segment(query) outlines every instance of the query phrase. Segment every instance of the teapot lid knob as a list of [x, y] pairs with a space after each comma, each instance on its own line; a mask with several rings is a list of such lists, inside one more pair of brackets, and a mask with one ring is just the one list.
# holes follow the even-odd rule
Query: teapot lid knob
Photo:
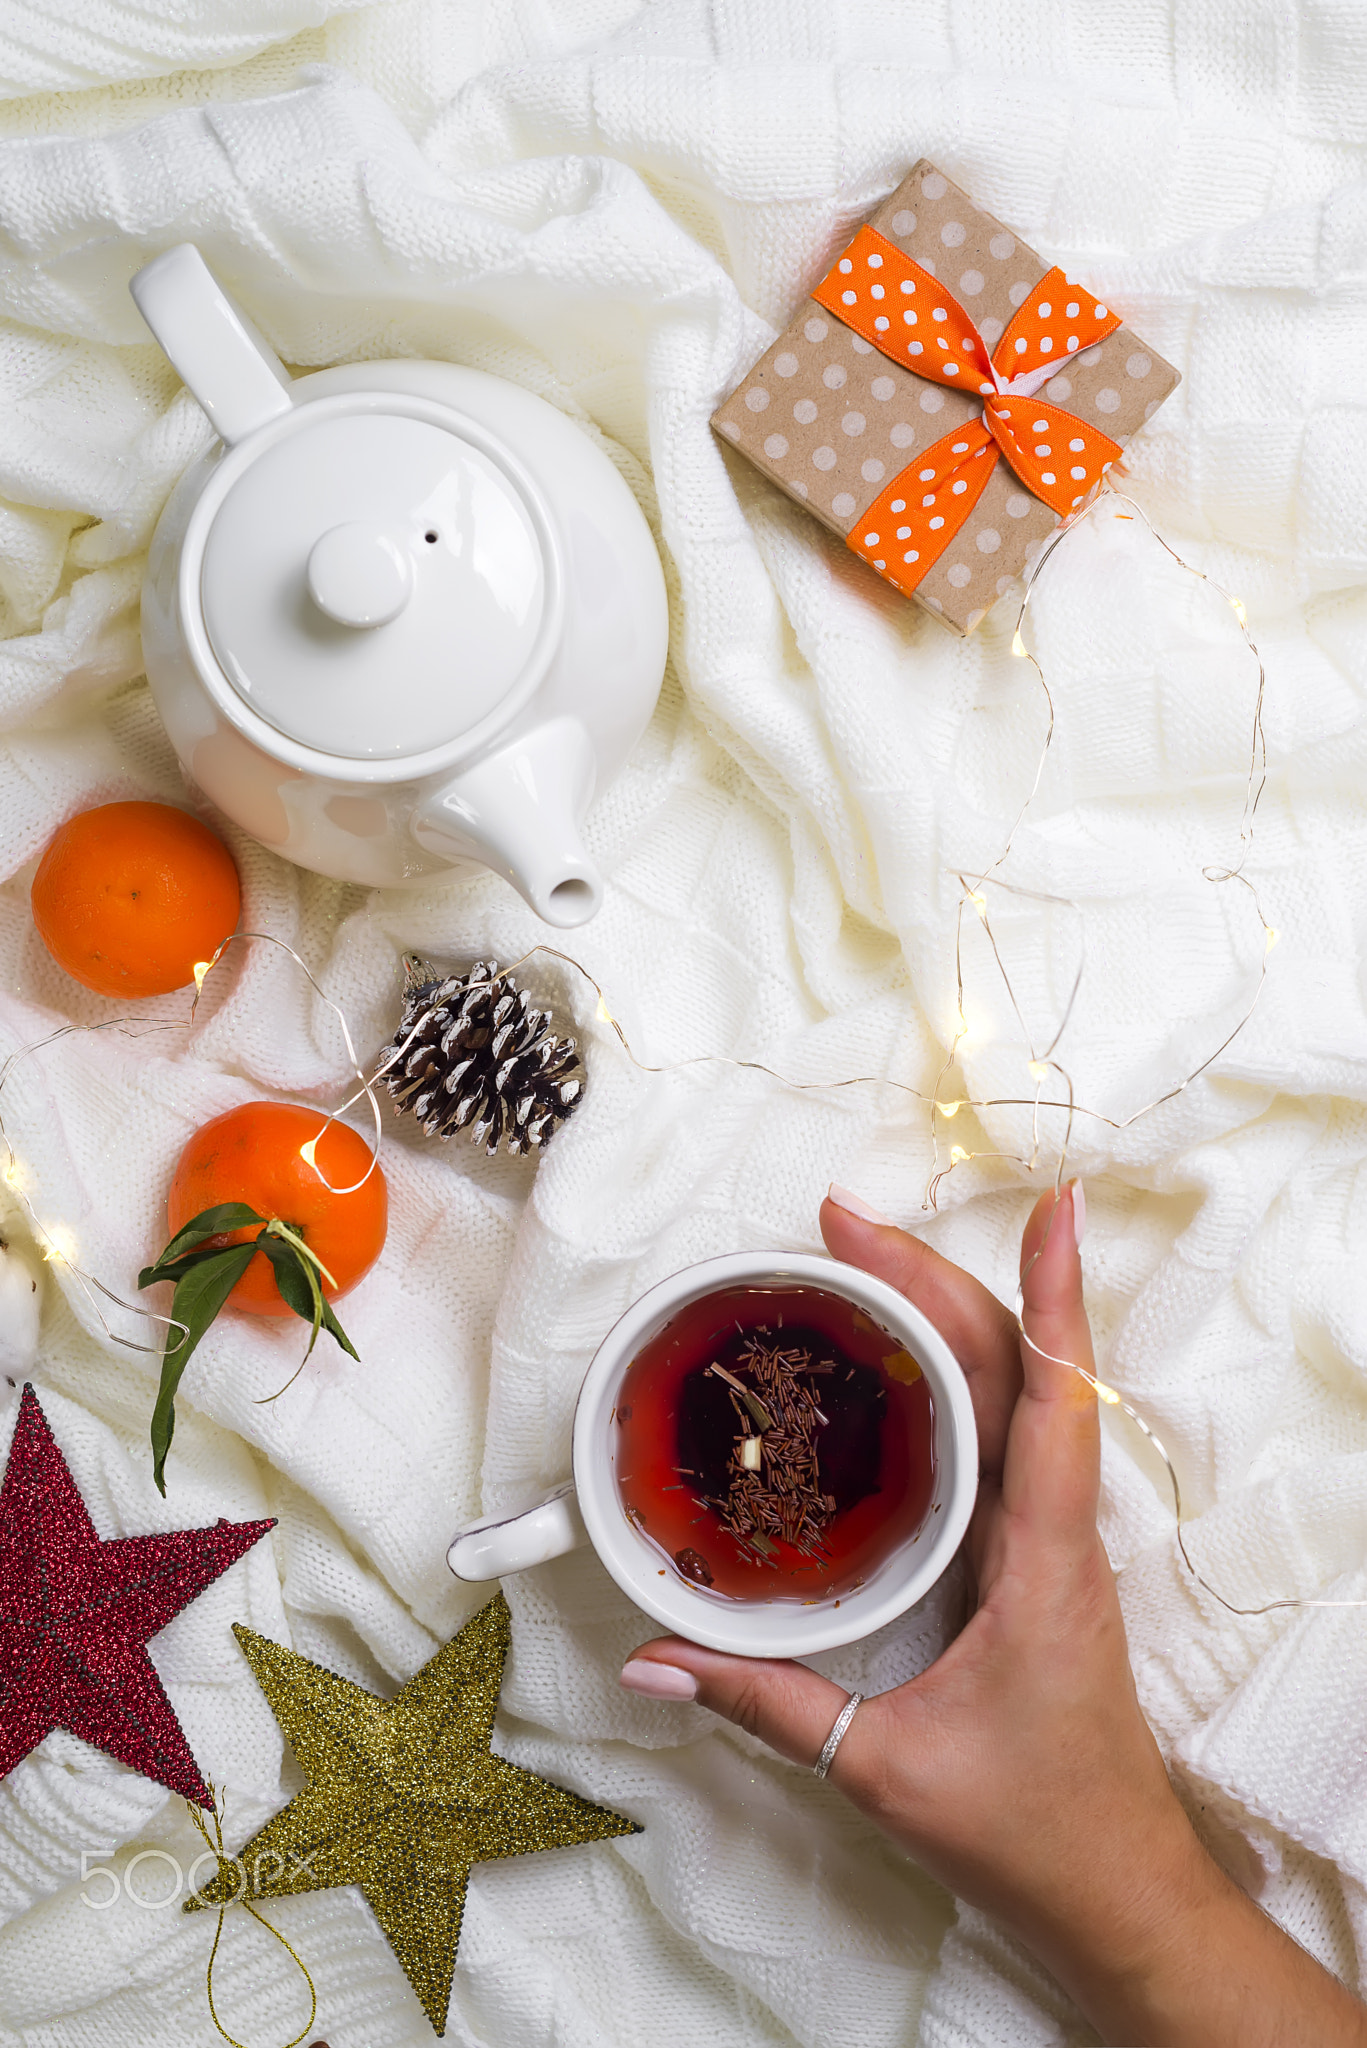
[[372, 628], [393, 621], [405, 607], [413, 591], [413, 569], [410, 555], [378, 524], [363, 520], [346, 522], [330, 528], [315, 543], [308, 556], [306, 578], [309, 595], [320, 610], [335, 622], [356, 629]]
[[322, 755], [375, 765], [472, 749], [500, 730], [535, 690], [562, 640], [558, 554], [534, 488], [513, 470], [507, 451], [475, 421], [404, 393], [365, 390], [305, 397], [281, 421], [223, 459], [196, 506], [179, 567], [187, 619], [198, 602], [211, 662], [225, 690], [284, 739]]

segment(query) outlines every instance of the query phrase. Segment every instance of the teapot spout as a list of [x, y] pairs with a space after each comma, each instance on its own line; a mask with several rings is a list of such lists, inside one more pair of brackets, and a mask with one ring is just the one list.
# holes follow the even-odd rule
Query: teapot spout
[[594, 759], [587, 732], [576, 718], [561, 716], [511, 742], [452, 779], [419, 807], [411, 828], [420, 845], [450, 860], [476, 858], [506, 878], [542, 920], [561, 929], [587, 922], [601, 906], [602, 878], [583, 844], [579, 820], [594, 788]]

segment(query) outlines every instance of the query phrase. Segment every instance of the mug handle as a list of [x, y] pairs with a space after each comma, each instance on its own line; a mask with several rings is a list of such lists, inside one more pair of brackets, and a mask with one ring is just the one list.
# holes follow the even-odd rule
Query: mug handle
[[567, 1483], [548, 1495], [542, 1502], [516, 1515], [490, 1518], [466, 1526], [457, 1535], [447, 1551], [447, 1563], [453, 1574], [465, 1581], [481, 1582], [499, 1578], [551, 1560], [587, 1542], [587, 1535], [576, 1503], [573, 1483]]

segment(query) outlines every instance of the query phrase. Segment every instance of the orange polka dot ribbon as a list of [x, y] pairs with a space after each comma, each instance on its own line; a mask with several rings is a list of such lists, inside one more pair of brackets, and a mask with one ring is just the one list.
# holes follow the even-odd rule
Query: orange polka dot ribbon
[[1000, 456], [1004, 457], [1025, 487], [1064, 519], [1077, 510], [1122, 452], [1120, 444], [1065, 410], [1042, 401], [1036, 394], [1070, 356], [1101, 341], [1121, 324], [1119, 317], [1055, 266], [1034, 286], [991, 352], [968, 312], [944, 285], [878, 231], [864, 225], [811, 296], [883, 354], [929, 379], [983, 396], [983, 414], [935, 442], [893, 479], [847, 536], [847, 544], [894, 584], [912, 590], [966, 524]]

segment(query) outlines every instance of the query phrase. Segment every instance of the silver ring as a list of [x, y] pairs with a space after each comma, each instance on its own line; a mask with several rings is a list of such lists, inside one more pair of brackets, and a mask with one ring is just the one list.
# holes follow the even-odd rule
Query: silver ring
[[865, 1696], [856, 1691], [851, 1693], [833, 1724], [813, 1769], [818, 1779], [825, 1779], [831, 1767], [838, 1749], [858, 1708], [863, 1702]]

